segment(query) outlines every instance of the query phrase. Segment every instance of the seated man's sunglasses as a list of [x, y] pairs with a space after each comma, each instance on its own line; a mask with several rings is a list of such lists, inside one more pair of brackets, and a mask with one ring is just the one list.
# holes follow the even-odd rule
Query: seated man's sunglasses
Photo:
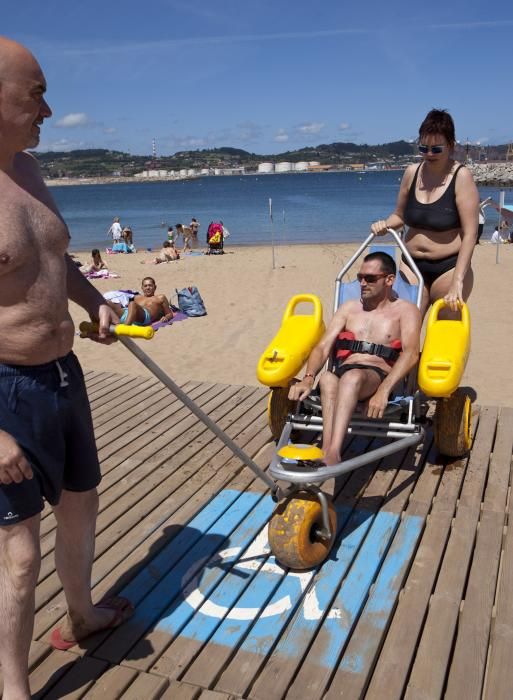
[[422, 154], [426, 154], [430, 152], [433, 154], [439, 154], [443, 152], [444, 150], [444, 145], [439, 145], [429, 146], [420, 144], [419, 146], [418, 144], [418, 151]]
[[375, 283], [378, 279], [383, 278], [388, 276], [388, 273], [380, 274], [366, 274], [358, 273], [357, 276], [357, 280], [360, 282], [364, 281], [367, 283]]

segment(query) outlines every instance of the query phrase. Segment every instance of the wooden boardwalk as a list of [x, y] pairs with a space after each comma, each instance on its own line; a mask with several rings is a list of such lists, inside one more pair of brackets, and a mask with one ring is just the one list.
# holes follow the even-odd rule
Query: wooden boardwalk
[[[284, 571], [269, 553], [265, 529], [274, 505], [261, 482], [154, 379], [91, 372], [86, 375], [103, 474], [93, 577], [95, 600], [120, 591], [136, 604], [135, 616], [119, 629], [95, 636], [67, 652], [54, 651], [46, 641], [66, 610], [53, 559], [55, 521], [49, 509], [42, 519], [42, 568], [37, 590], [34, 638], [31, 650], [31, 685], [35, 698], [151, 700], [157, 698], [180, 700], [348, 698], [425, 700], [433, 698], [505, 700], [513, 696], [513, 531], [509, 530], [511, 461], [513, 449], [513, 409], [482, 408], [474, 414], [475, 440], [469, 459], [445, 462], [435, 453], [429, 431], [424, 445], [363, 468], [331, 485], [338, 512], [338, 539], [332, 555], [319, 570], [301, 573]], [[268, 465], [273, 447], [266, 424], [266, 391], [258, 388], [187, 382], [183, 388], [262, 468]], [[353, 454], [368, 449], [370, 440], [356, 437], [347, 447]]]

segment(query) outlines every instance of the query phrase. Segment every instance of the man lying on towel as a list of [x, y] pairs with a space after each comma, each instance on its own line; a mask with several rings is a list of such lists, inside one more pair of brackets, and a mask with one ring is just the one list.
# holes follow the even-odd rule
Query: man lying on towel
[[127, 325], [147, 326], [157, 321], [169, 321], [173, 318], [174, 314], [170, 307], [169, 302], [165, 295], [160, 294], [156, 294], [156, 281], [151, 277], [145, 277], [142, 281], [142, 295], [136, 295], [125, 310], [120, 304], [112, 302], [110, 304], [118, 314], [120, 318], [120, 322]]
[[323, 414], [323, 441], [324, 461], [328, 466], [341, 462], [341, 448], [350, 420], [358, 401], [368, 400], [367, 416], [381, 419], [387, 404], [389, 395], [394, 386], [409, 373], [418, 361], [421, 326], [421, 316], [417, 307], [410, 302], [398, 298], [392, 288], [396, 274], [395, 261], [386, 253], [374, 252], [365, 257], [357, 277], [361, 287], [361, 298], [343, 303], [336, 312], [326, 332], [310, 355], [303, 380], [290, 387], [289, 400], [303, 400], [311, 393], [317, 372], [323, 367], [335, 347], [335, 355], [332, 372], [323, 372], [319, 381]]

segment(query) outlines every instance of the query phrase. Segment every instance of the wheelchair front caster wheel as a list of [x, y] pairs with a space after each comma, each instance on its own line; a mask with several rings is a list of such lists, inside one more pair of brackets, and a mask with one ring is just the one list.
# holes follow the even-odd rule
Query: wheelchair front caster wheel
[[322, 511], [320, 503], [314, 495], [306, 492], [301, 492], [290, 497], [276, 507], [269, 525], [269, 541], [272, 552], [281, 565], [295, 569], [308, 569], [318, 566], [327, 558], [334, 542], [336, 532], [337, 518], [336, 512], [332, 502], [328, 503], [331, 536], [328, 540], [322, 536], [323, 526]]
[[470, 397], [463, 390], [459, 389], [447, 399], [438, 399], [434, 420], [434, 437], [435, 445], [441, 454], [451, 457], [461, 457], [469, 452], [471, 445], [471, 428], [472, 414]]

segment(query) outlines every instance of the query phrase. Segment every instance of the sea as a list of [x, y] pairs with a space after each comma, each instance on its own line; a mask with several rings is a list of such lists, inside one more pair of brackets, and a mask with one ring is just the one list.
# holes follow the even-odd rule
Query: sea
[[[196, 179], [177, 181], [52, 186], [51, 191], [68, 225], [71, 235], [71, 250], [105, 249], [112, 242], [107, 233], [115, 215], [120, 218], [122, 226], [129, 225], [133, 231], [134, 242], [137, 248], [158, 249], [167, 236], [167, 227], [178, 223], [189, 224], [193, 216], [200, 222], [200, 242], [204, 242], [209, 221], [222, 221], [230, 232], [229, 245], [270, 245], [332, 243], [361, 241], [369, 234], [371, 222], [389, 215], [394, 209], [402, 171], [367, 171], [363, 172], [342, 172], [231, 176], [207, 176]], [[498, 220], [496, 212], [488, 207], [484, 238], [489, 238]], [[498, 188], [480, 187], [481, 199], [491, 196], [498, 200]]]

